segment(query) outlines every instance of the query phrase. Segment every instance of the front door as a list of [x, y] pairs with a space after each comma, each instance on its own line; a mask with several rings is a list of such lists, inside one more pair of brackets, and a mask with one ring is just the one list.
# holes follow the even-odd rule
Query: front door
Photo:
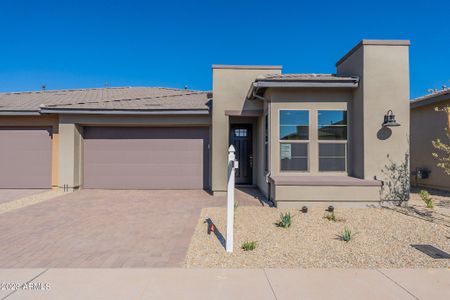
[[230, 130], [230, 143], [235, 147], [236, 153], [236, 159], [238, 160], [239, 166], [235, 172], [236, 178], [235, 180], [236, 184], [252, 184], [253, 155], [252, 150], [252, 128], [250, 124], [232, 124]]

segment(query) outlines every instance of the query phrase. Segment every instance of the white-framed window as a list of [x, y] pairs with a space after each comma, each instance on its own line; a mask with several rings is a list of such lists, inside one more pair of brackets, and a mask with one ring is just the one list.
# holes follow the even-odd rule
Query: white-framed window
[[280, 171], [308, 171], [309, 167], [309, 127], [310, 125], [309, 110], [279, 110], [279, 135], [280, 157]]
[[348, 128], [347, 110], [318, 110], [318, 138], [319, 172], [345, 172], [347, 169], [347, 150]]

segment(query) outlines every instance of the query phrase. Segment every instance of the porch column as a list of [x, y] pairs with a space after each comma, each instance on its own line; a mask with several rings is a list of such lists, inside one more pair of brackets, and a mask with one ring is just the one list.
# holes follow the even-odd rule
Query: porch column
[[71, 191], [80, 187], [82, 183], [82, 150], [83, 146], [82, 129], [79, 125], [72, 123], [66, 123], [61, 119], [59, 126], [59, 173], [58, 188], [61, 190], [65, 189]]

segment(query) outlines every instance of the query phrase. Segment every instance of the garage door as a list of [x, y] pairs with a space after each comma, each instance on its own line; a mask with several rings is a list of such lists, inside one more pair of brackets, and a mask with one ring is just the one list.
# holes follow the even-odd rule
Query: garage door
[[51, 128], [0, 128], [0, 188], [51, 188]]
[[209, 177], [208, 173], [209, 167], [208, 143], [209, 131], [207, 127], [172, 128], [142, 127], [84, 127], [84, 188], [130, 189], [202, 189], [208, 187]]

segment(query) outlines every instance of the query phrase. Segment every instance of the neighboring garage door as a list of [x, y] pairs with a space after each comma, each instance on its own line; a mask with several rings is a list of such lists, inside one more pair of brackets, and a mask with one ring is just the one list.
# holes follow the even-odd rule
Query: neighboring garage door
[[84, 188], [130, 189], [199, 189], [208, 188], [209, 177], [208, 172], [209, 168], [208, 139], [210, 130], [206, 127], [179, 127], [84, 127], [84, 184]]
[[51, 128], [0, 128], [0, 188], [51, 188]]

